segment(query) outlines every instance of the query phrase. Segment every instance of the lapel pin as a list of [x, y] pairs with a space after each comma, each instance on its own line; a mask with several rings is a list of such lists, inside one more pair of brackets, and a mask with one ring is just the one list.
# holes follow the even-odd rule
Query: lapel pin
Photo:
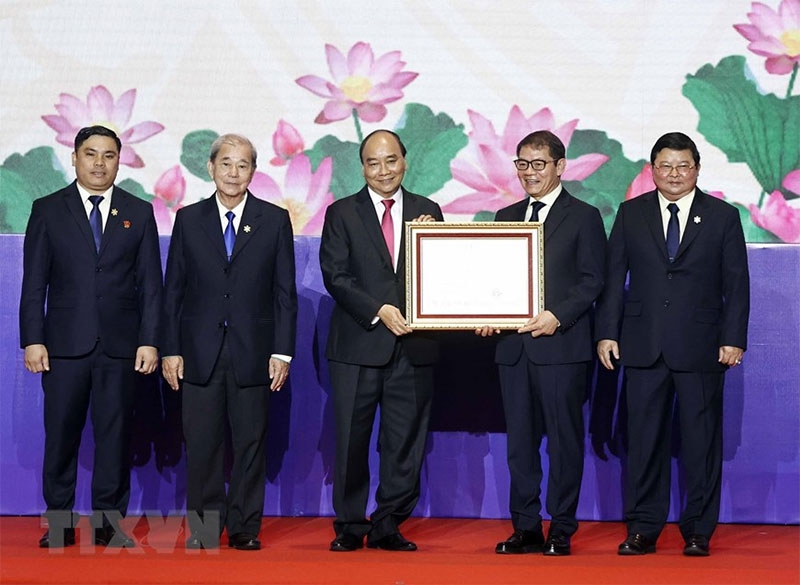
[[116, 216], [118, 215], [118, 210], [116, 208], [112, 208], [111, 211], [111, 215]]
[[246, 233], [250, 233], [251, 229], [251, 227], [250, 225], [247, 225], [243, 226], [243, 231]]
[[700, 224], [701, 222], [701, 217], [699, 216], [695, 216], [693, 219], [694, 223], [696, 224]]
[[123, 220], [122, 224], [125, 229], [129, 229], [131, 226], [131, 222], [128, 220]]

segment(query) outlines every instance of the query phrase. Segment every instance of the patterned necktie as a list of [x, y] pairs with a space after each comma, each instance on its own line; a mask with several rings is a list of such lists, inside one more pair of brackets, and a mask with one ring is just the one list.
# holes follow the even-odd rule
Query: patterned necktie
[[226, 215], [228, 222], [224, 232], [224, 239], [228, 261], [230, 261], [234, 247], [236, 236], [233, 221], [235, 215], [232, 211], [228, 211], [225, 215]]
[[99, 252], [102, 235], [102, 214], [99, 208], [99, 204], [105, 197], [97, 195], [93, 195], [88, 197], [93, 206], [90, 212], [89, 221], [95, 243], [96, 251]]
[[381, 228], [392, 262], [392, 266], [394, 266], [394, 231], [393, 220], [391, 214], [391, 209], [395, 201], [392, 199], [385, 199], [381, 201], [385, 207], [381, 221]]
[[673, 262], [677, 253], [680, 241], [680, 232], [678, 215], [679, 207], [674, 203], [670, 203], [667, 207], [671, 215], [668, 224], [666, 234], [666, 248], [670, 263]]
[[527, 221], [535, 222], [539, 222], [539, 212], [542, 208], [546, 206], [546, 204], [540, 201], [535, 201], [531, 203], [532, 213], [530, 219]]

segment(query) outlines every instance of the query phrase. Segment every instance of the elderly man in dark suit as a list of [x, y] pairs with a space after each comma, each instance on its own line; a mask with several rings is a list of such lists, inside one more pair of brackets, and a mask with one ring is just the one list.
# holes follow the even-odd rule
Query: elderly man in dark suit
[[[659, 138], [650, 153], [656, 189], [620, 205], [609, 240], [609, 258], [606, 287], [598, 303], [596, 336], [599, 359], [606, 368], [613, 369], [617, 360], [626, 367], [629, 447], [625, 514], [628, 536], [618, 549], [619, 555], [640, 555], [653, 552], [669, 512], [671, 431], [673, 413], [680, 419], [681, 457], [686, 475], [686, 504], [678, 523], [685, 542], [684, 555], [706, 557], [719, 514], [722, 461], [722, 395], [725, 370], [740, 364], [746, 345], [749, 309], [749, 277], [745, 240], [736, 208], [696, 188], [701, 159], [695, 143], [687, 135], [674, 131]], [[624, 293], [626, 278], [630, 280], [626, 299]]]
[[[368, 534], [368, 547], [396, 551], [413, 551], [418, 547], [400, 534], [399, 525], [410, 516], [419, 498], [419, 478], [430, 414], [433, 386], [433, 367], [439, 349], [434, 341], [410, 330], [405, 323], [405, 265], [403, 237], [403, 222], [442, 220], [442, 212], [435, 202], [403, 190], [401, 183], [406, 169], [405, 148], [396, 133], [380, 129], [366, 137], [361, 145], [360, 153], [366, 185], [360, 192], [331, 204], [326, 213], [320, 250], [320, 264], [326, 288], [335, 301], [327, 347], [336, 425], [336, 465], [334, 479], [335, 538], [329, 547], [333, 551], [352, 551], [363, 547], [364, 536]], [[380, 478], [376, 496], [377, 508], [367, 521], [366, 510], [370, 484], [368, 450], [375, 412], [380, 404]]]
[[103, 546], [131, 547], [135, 543], [119, 529], [117, 522], [126, 513], [130, 494], [130, 436], [137, 374], [151, 374], [157, 366], [157, 333], [162, 291], [162, 278], [156, 226], [151, 205], [114, 185], [119, 165], [120, 140], [113, 131], [98, 125], [79, 130], [71, 159], [78, 179], [66, 188], [34, 202], [24, 241], [24, 269], [20, 306], [20, 342], [25, 351], [25, 366], [31, 373], [41, 373], [44, 393], [45, 454], [43, 468], [43, 490], [50, 527], [38, 543], [42, 548], [75, 544], [73, 513], [80, 439], [90, 404], [95, 447], [92, 483], [93, 543]]
[[[213, 143], [207, 169], [216, 186], [215, 195], [178, 211], [169, 248], [165, 283], [164, 328], [162, 369], [167, 382], [177, 391], [183, 381], [183, 426], [187, 456], [187, 512], [191, 533], [186, 548], [217, 548], [223, 527], [227, 528], [229, 546], [241, 550], [260, 550], [259, 534], [262, 520], [266, 477], [265, 440], [270, 392], [280, 390], [286, 381], [295, 344], [297, 304], [292, 230], [288, 211], [254, 197], [248, 189], [256, 168], [256, 149], [246, 137], [226, 133]], [[231, 430], [233, 463], [227, 496], [225, 490], [224, 463], [226, 422]]]
[[[497, 544], [495, 550], [499, 554], [543, 553], [554, 557], [571, 554], [571, 538], [578, 528], [576, 517], [584, 460], [584, 426], [582, 406], [587, 397], [592, 356], [591, 314], [594, 300], [602, 291], [606, 240], [602, 219], [596, 208], [575, 198], [561, 185], [560, 178], [566, 167], [565, 147], [560, 139], [550, 131], [536, 131], [523, 138], [518, 145], [515, 164], [521, 185], [527, 195], [524, 200], [496, 212], [495, 221], [543, 221], [544, 236], [545, 310], [533, 317], [515, 333], [502, 335], [497, 342], [495, 358], [498, 367], [506, 421], [510, 478], [510, 510], [514, 531], [508, 539]], [[549, 462], [547, 509], [551, 517], [547, 540], [543, 535], [540, 498], [543, 475], [539, 448], [546, 433]], [[485, 327], [475, 332], [484, 336], [499, 332]]]

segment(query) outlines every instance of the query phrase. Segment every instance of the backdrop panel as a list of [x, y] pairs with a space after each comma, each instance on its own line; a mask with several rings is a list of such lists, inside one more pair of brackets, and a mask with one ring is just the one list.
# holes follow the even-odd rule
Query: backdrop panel
[[[751, 244], [748, 248], [753, 302], [748, 350], [742, 367], [729, 371], [725, 387], [723, 496], [721, 518], [723, 522], [800, 523], [800, 359], [800, 301], [796, 289], [800, 278], [800, 246]], [[443, 359], [438, 371], [433, 417], [422, 478], [422, 497], [414, 514], [428, 516], [507, 518], [509, 484], [501, 403], [492, 356], [492, 341], [476, 338], [473, 334], [442, 332]], [[299, 302], [298, 340], [289, 387], [272, 397], [268, 443], [268, 479], [265, 514], [272, 515], [331, 515], [331, 482], [334, 453], [330, 388], [324, 350], [332, 304], [323, 287], [318, 262], [318, 237], [295, 237]], [[22, 236], [0, 236], [0, 266], [3, 275], [0, 295], [0, 377], [4, 384], [0, 402], [0, 514], [39, 514], [44, 506], [41, 496], [41, 467], [43, 451], [42, 394], [39, 378], [25, 371], [18, 343], [17, 315], [21, 277]], [[182, 512], [185, 505], [185, 465], [180, 422], [180, 397], [154, 375], [143, 379], [137, 398], [131, 513], [149, 510]], [[600, 376], [586, 410], [590, 433], [587, 437], [584, 481], [578, 514], [581, 519], [618, 520], [623, 516], [621, 479], [625, 438], [619, 428], [618, 397], [622, 384], [614, 377]], [[77, 505], [82, 512], [88, 510], [92, 447], [91, 430], [87, 427], [81, 447]], [[673, 471], [673, 517], [681, 497], [679, 469]], [[162, 238], [162, 254], [166, 253], [168, 238]], [[376, 470], [377, 458], [373, 449], [371, 462]]]

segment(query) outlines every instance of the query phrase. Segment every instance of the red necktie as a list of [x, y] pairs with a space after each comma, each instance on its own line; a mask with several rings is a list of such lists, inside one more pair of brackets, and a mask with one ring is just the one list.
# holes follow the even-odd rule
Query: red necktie
[[392, 265], [394, 268], [394, 228], [391, 213], [391, 209], [395, 201], [392, 199], [385, 199], [381, 201], [385, 207], [381, 222], [381, 229], [392, 261]]

